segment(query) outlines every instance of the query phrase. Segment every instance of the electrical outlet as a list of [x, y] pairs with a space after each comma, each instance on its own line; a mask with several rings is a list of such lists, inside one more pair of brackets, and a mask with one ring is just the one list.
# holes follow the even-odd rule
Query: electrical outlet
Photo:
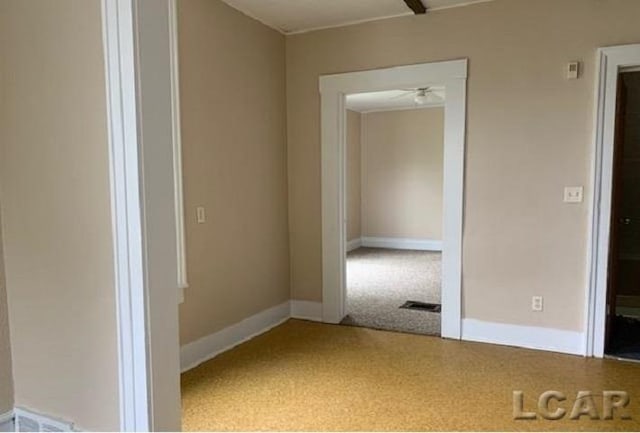
[[532, 299], [532, 311], [538, 312], [542, 312], [543, 310], [543, 297], [541, 296], [533, 296]]
[[206, 222], [206, 217], [205, 208], [203, 207], [197, 207], [196, 210], [197, 222], [198, 224], [202, 224]]

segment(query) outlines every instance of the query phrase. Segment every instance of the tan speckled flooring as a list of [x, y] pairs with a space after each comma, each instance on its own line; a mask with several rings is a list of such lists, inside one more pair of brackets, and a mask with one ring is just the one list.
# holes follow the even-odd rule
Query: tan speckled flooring
[[[182, 378], [183, 430], [261, 430], [330, 431], [477, 430], [640, 430], [640, 364], [609, 360], [588, 359], [573, 356], [484, 344], [443, 340], [438, 338], [292, 320], [184, 374]], [[580, 421], [512, 420], [512, 391], [523, 390], [525, 397], [525, 409], [534, 411], [539, 393], [551, 389], [564, 392], [570, 400], [561, 405], [570, 410], [578, 390], [589, 390], [601, 395], [601, 390], [625, 390], [632, 396], [629, 410], [633, 420], [592, 421], [583, 416]], [[601, 412], [602, 396], [595, 399]]]

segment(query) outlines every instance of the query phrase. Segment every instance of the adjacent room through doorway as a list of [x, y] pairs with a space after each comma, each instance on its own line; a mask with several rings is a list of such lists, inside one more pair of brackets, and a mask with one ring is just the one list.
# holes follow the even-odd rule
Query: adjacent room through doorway
[[619, 77], [614, 158], [609, 268], [608, 293], [608, 311], [605, 352], [610, 355], [623, 358], [640, 360], [640, 125], [640, 71], [622, 72]]
[[346, 97], [347, 116], [346, 181], [347, 248], [346, 267], [346, 317], [341, 323], [380, 329], [440, 336], [443, 189], [444, 113], [445, 92], [443, 87], [431, 87], [351, 94]]

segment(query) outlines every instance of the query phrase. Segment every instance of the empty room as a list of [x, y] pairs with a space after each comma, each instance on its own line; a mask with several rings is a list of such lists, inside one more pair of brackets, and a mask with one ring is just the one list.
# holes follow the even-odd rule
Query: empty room
[[440, 336], [443, 179], [444, 121], [444, 90], [434, 87], [354, 94], [346, 96], [347, 118], [346, 187], [347, 207], [347, 286], [347, 315], [341, 323], [387, 330]]
[[640, 431], [640, 291], [638, 163], [640, 159], [640, 0], [0, 0], [0, 431]]

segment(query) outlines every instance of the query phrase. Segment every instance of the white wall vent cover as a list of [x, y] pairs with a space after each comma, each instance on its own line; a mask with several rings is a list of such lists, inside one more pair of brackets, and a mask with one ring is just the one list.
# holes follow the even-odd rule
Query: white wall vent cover
[[73, 424], [42, 415], [22, 408], [15, 408], [15, 432], [67, 432], [74, 431]]

